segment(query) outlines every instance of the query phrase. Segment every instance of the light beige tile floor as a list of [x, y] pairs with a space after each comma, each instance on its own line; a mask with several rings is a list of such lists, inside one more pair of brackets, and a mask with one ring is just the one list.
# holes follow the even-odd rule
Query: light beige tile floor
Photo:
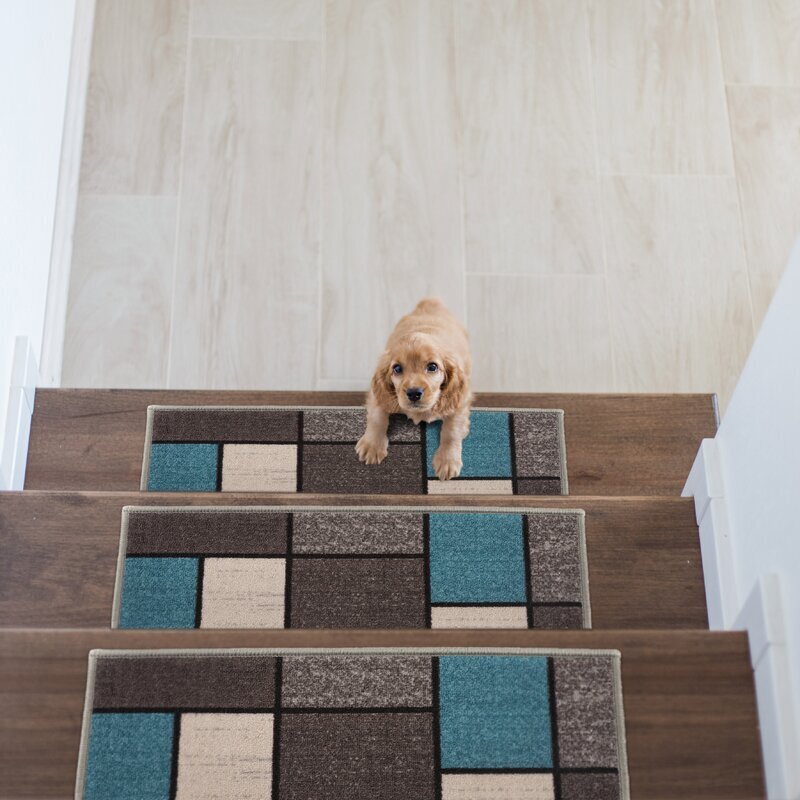
[[666, 3], [647, 0], [592, 0], [591, 5], [591, 36], [598, 119], [598, 132], [601, 168], [605, 174], [732, 174], [732, 161], [713, 5], [707, 0], [670, 0]]
[[756, 325], [762, 320], [785, 265], [787, 244], [800, 234], [800, 87], [730, 86], [727, 90], [737, 168], [743, 227], [750, 269], [750, 279]]
[[180, 203], [167, 380], [169, 387], [236, 388], [249, 385], [290, 389], [306, 387], [316, 378], [318, 301], [320, 142], [318, 115], [320, 88], [320, 50], [314, 43], [200, 38], [192, 42], [187, 92]]
[[602, 228], [597, 190], [597, 163], [592, 76], [587, 14], [584, 4], [550, 0], [546, 2], [500, 3], [490, 0], [471, 0], [456, 4], [456, 64], [463, 158], [464, 227], [467, 272], [541, 275], [602, 273]]
[[569, 392], [614, 391], [609, 315], [605, 297], [605, 280], [603, 276], [564, 275], [558, 276], [516, 276], [470, 275], [468, 279], [468, 317], [473, 334], [472, 339], [475, 387], [479, 391], [492, 391], [497, 384], [509, 391]]
[[800, 4], [795, 0], [716, 0], [720, 39], [725, 78], [728, 83], [734, 83], [800, 87]]
[[478, 389], [546, 391], [719, 391], [724, 408], [800, 226], [800, 0], [258, 0], [98, 0], [63, 376], [63, 385], [363, 389], [392, 322], [424, 294], [440, 294], [467, 323], [473, 338]]
[[183, 108], [189, 10], [190, 0], [129, 0], [117, 1], [101, 0], [96, 7], [80, 184], [81, 192], [89, 194], [138, 194], [176, 195], [178, 187], [182, 112]]
[[321, 40], [323, 32], [325, 0], [193, 0], [191, 32], [193, 36], [242, 38], [263, 38], [271, 40]]
[[603, 183], [603, 206], [605, 210], [609, 309], [612, 345], [615, 354], [616, 386], [620, 391], [635, 391], [644, 384], [654, 391], [719, 391], [723, 397], [729, 396], [737, 371], [747, 354], [753, 335], [746, 262], [739, 220], [736, 184], [734, 178], [701, 176], [608, 177]]
[[322, 317], [320, 377], [333, 380], [366, 377], [378, 355], [377, 346], [388, 334], [393, 321], [426, 294], [440, 294], [456, 313], [464, 314], [463, 276], [464, 264], [455, 82], [453, 4], [447, 0], [390, 0], [381, 3], [345, 0], [327, 5], [325, 56], [324, 147], [321, 313]]
[[65, 336], [68, 345], [65, 349], [64, 374], [94, 376], [97, 383], [89, 384], [141, 388], [166, 385], [168, 349], [164, 346], [169, 337], [176, 214], [176, 197], [93, 195], [83, 197], [77, 215]]

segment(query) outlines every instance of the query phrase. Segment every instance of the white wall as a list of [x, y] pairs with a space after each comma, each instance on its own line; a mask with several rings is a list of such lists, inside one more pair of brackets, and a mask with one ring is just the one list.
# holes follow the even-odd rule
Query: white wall
[[[730, 527], [735, 576], [740, 603], [750, 595], [761, 577], [771, 573], [778, 576], [781, 585], [785, 642], [793, 682], [792, 691], [794, 703], [800, 698], [800, 244], [798, 240], [731, 400], [716, 437]], [[795, 705], [793, 718], [798, 721], [798, 711]]]
[[[34, 357], [40, 362], [53, 233], [76, 0], [0, 0], [0, 204], [0, 431], [4, 430], [9, 407], [9, 392], [16, 335], [28, 337]], [[8, 449], [0, 445], [0, 454]]]
[[798, 239], [788, 266], [773, 300], [716, 436], [731, 527], [736, 577], [741, 599], [749, 594], [759, 576], [771, 571], [782, 577], [784, 613], [795, 670], [797, 696], [800, 697], [800, 243]]
[[747, 629], [756, 688], [768, 794], [771, 800], [800, 800], [800, 278], [800, 243], [798, 239], [715, 438], [703, 442], [683, 493], [694, 496], [700, 534], [710, 625], [717, 629]]

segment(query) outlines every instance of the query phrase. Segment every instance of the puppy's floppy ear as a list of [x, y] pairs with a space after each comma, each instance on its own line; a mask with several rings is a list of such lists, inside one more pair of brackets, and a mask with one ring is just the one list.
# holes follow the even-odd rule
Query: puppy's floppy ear
[[444, 415], [449, 414], [467, 404], [469, 399], [469, 391], [467, 378], [462, 366], [458, 361], [445, 357], [443, 360], [445, 377], [440, 390], [441, 394], [437, 406], [440, 413]]
[[381, 355], [372, 378], [370, 391], [377, 404], [385, 410], [389, 412], [397, 409], [397, 399], [394, 385], [391, 380], [391, 369], [392, 361], [388, 350]]

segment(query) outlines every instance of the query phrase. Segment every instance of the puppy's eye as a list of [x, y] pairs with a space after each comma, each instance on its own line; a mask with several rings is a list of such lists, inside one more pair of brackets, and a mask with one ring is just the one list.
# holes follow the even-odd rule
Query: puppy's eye
[[426, 368], [428, 372], [434, 373], [438, 371], [439, 369], [438, 365], [434, 362], [432, 362], [428, 364]]
[[395, 375], [399, 375], [402, 374], [402, 366], [398, 364], [395, 364], [392, 368], [392, 370]]

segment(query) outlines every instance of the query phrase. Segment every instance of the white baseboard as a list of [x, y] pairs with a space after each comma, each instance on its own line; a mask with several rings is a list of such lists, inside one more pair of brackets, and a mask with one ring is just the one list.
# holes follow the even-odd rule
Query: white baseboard
[[710, 628], [720, 630], [747, 630], [753, 668], [765, 773], [769, 800], [800, 800], [800, 733], [797, 728], [799, 709], [793, 696], [791, 665], [787, 649], [779, 577], [773, 574], [761, 576], [744, 601], [737, 582], [729, 518], [719, 452], [715, 440], [706, 438], [701, 445], [681, 496], [694, 497], [699, 534]]
[[716, 442], [712, 439], [704, 439], [701, 445], [681, 496], [693, 496], [695, 504], [695, 510], [699, 531], [709, 623], [709, 627], [714, 630], [730, 629], [738, 613], [740, 606], [728, 517], [724, 496], [724, 489]]
[[798, 710], [797, 699], [793, 695], [791, 664], [786, 642], [780, 579], [775, 573], [761, 577], [752, 590], [733, 625], [734, 629], [747, 630], [753, 665], [767, 793], [770, 800], [800, 800], [800, 733], [797, 729]]
[[721, 468], [715, 439], [703, 439], [681, 495], [694, 498], [696, 519], [699, 526], [711, 499], [724, 497], [724, 491]]
[[19, 337], [15, 339], [7, 416], [5, 422], [2, 454], [0, 454], [0, 489], [9, 490], [21, 490], [24, 485], [30, 429], [35, 399], [35, 389], [38, 382], [38, 368], [33, 350], [27, 337]]
[[74, 233], [78, 200], [81, 160], [96, 0], [76, 0], [76, 6], [73, 33], [57, 191], [41, 355], [41, 385], [53, 387], [60, 386]]
[[712, 498], [708, 504], [704, 515], [699, 524], [699, 533], [709, 625], [712, 630], [729, 630], [739, 610], [739, 596], [727, 509], [723, 498]]

